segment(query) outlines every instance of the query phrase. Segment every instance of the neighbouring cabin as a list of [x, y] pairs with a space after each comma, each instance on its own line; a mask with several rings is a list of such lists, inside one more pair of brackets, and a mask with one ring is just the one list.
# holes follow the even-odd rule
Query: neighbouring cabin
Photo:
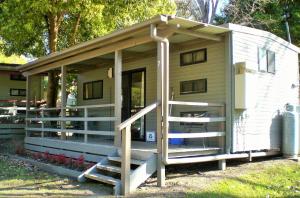
[[23, 138], [25, 134], [25, 125], [26, 103], [26, 77], [23, 76], [22, 73], [17, 70], [17, 67], [21, 65], [17, 64], [0, 63], [0, 139]]
[[[63, 154], [75, 158], [83, 154], [87, 161], [97, 162], [97, 164], [82, 174], [78, 180], [83, 181], [87, 178], [113, 185], [115, 193], [127, 194], [135, 189], [157, 170], [158, 186], [163, 186], [165, 179], [165, 165], [211, 161], [219, 161], [219, 168], [224, 169], [226, 159], [266, 156], [280, 153], [281, 139], [281, 114], [286, 103], [298, 103], [298, 84], [298, 48], [267, 32], [231, 24], [220, 26], [214, 26], [171, 16], [162, 15], [152, 19], [75, 46], [57, 53], [39, 59], [18, 68], [27, 76], [27, 104], [25, 148], [34, 152], [49, 152], [55, 154]], [[50, 70], [60, 77], [57, 107], [47, 107], [31, 101], [41, 101], [46, 98], [43, 89], [47, 81], [47, 74]], [[41, 86], [35, 86], [38, 81]]]

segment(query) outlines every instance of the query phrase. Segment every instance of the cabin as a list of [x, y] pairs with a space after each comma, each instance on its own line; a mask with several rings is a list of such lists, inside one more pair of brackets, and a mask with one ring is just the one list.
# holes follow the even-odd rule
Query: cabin
[[26, 101], [25, 103], [26, 97], [26, 78], [16, 68], [21, 65], [17, 64], [0, 63], [0, 139], [20, 138], [24, 138], [25, 131], [24, 129], [25, 125]]
[[[281, 154], [281, 116], [287, 103], [298, 104], [298, 58], [299, 48], [268, 32], [233, 24], [216, 26], [167, 15], [160, 15], [146, 21], [35, 60], [18, 68], [27, 78], [26, 92], [27, 102], [25, 149], [36, 152], [47, 152], [55, 154], [63, 154], [73, 157], [84, 155], [85, 160], [98, 163], [78, 177], [78, 181], [93, 180], [112, 185], [115, 193], [126, 195], [133, 191], [149, 177], [157, 171], [157, 186], [165, 186], [165, 165], [218, 161], [220, 169], [224, 170], [228, 159], [249, 158]], [[37, 85], [50, 71], [60, 75], [59, 88], [60, 101], [56, 107], [35, 107], [28, 101], [42, 100], [43, 94]], [[68, 104], [69, 92], [67, 88], [67, 78], [76, 76], [76, 100], [72, 105]]]

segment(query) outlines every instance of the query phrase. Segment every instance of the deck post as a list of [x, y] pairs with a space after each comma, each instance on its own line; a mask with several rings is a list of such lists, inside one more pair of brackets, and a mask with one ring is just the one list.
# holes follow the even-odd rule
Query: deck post
[[[88, 121], [85, 120], [84, 123], [84, 130], [87, 131], [88, 131]], [[86, 108], [84, 108], [84, 118], [88, 118], [88, 109]], [[86, 132], [84, 135], [84, 142], [87, 143], [88, 141], [88, 135]]]
[[219, 170], [226, 170], [226, 160], [224, 159], [218, 161], [218, 166]]
[[31, 122], [26, 120], [28, 119], [26, 118], [29, 118], [29, 112], [31, 104], [30, 100], [31, 98], [30, 88], [31, 82], [31, 76], [28, 75], [26, 78], [26, 113], [25, 126], [26, 128], [25, 133], [25, 137], [28, 137], [28, 133], [27, 128], [29, 128], [29, 126], [28, 122]]
[[[225, 137], [227, 136], [223, 137], [225, 136], [220, 136], [219, 139], [219, 145], [221, 154], [224, 154], [225, 152]], [[219, 169], [221, 170], [225, 170], [226, 168], [226, 161], [225, 159], [223, 160], [219, 160]], [[226, 106], [222, 107], [220, 107], [220, 117], [225, 117], [226, 119]], [[225, 126], [226, 122], [221, 122], [220, 125], [220, 130], [221, 132], [225, 132]]]
[[[66, 71], [66, 66], [61, 66], [61, 117], [65, 117], [66, 115], [66, 108], [65, 110], [66, 104], [66, 74], [67, 76]], [[65, 132], [61, 132], [61, 139], [64, 140], [66, 139], [66, 134]], [[64, 130], [65, 128], [65, 121], [61, 121], [61, 129]]]
[[131, 127], [130, 125], [128, 126], [122, 130], [122, 153], [121, 172], [122, 191], [122, 195], [128, 195], [130, 192], [130, 174], [131, 150]]
[[157, 111], [157, 123], [156, 127], [157, 133], [156, 138], [157, 136], [157, 185], [160, 187], [165, 186], [165, 166], [163, 162], [162, 149], [162, 98], [162, 89], [163, 69], [163, 65], [164, 61], [163, 60], [164, 56], [163, 51], [163, 43], [159, 41], [158, 43], [157, 41], [157, 104], [158, 102]]
[[114, 98], [115, 102], [114, 113], [115, 121], [114, 128], [115, 132], [114, 143], [115, 146], [120, 147], [121, 145], [121, 135], [119, 131], [118, 130], [118, 125], [122, 124], [121, 123], [121, 119], [122, 99], [122, 51], [120, 50], [116, 51], [115, 52], [115, 66], [114, 70], [115, 82], [115, 87]]

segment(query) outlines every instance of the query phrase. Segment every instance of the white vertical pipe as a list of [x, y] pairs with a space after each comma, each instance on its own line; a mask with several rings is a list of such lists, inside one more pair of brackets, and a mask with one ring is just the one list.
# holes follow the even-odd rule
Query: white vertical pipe
[[163, 148], [164, 154], [163, 152], [164, 158], [164, 159], [168, 159], [168, 143], [169, 123], [169, 42], [164, 42], [164, 56], [163, 61], [164, 59], [163, 70], [164, 77], [163, 80], [163, 124]]
[[158, 155], [157, 164], [157, 185], [161, 187], [161, 186], [165, 186], [165, 166], [162, 159], [162, 131], [162, 93], [163, 87], [162, 89], [163, 69], [164, 57], [163, 50], [163, 46], [164, 48], [163, 42], [159, 41], [157, 43], [157, 104], [158, 102], [157, 111], [157, 124], [156, 128], [157, 132], [157, 157]]

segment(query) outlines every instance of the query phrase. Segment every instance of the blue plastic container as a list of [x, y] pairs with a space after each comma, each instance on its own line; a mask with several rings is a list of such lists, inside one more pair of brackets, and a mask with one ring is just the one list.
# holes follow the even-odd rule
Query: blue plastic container
[[[169, 144], [174, 145], [183, 145], [184, 143], [184, 139], [182, 138], [170, 138], [169, 140]], [[182, 133], [184, 132], [176, 131], [170, 131], [170, 133]]]

